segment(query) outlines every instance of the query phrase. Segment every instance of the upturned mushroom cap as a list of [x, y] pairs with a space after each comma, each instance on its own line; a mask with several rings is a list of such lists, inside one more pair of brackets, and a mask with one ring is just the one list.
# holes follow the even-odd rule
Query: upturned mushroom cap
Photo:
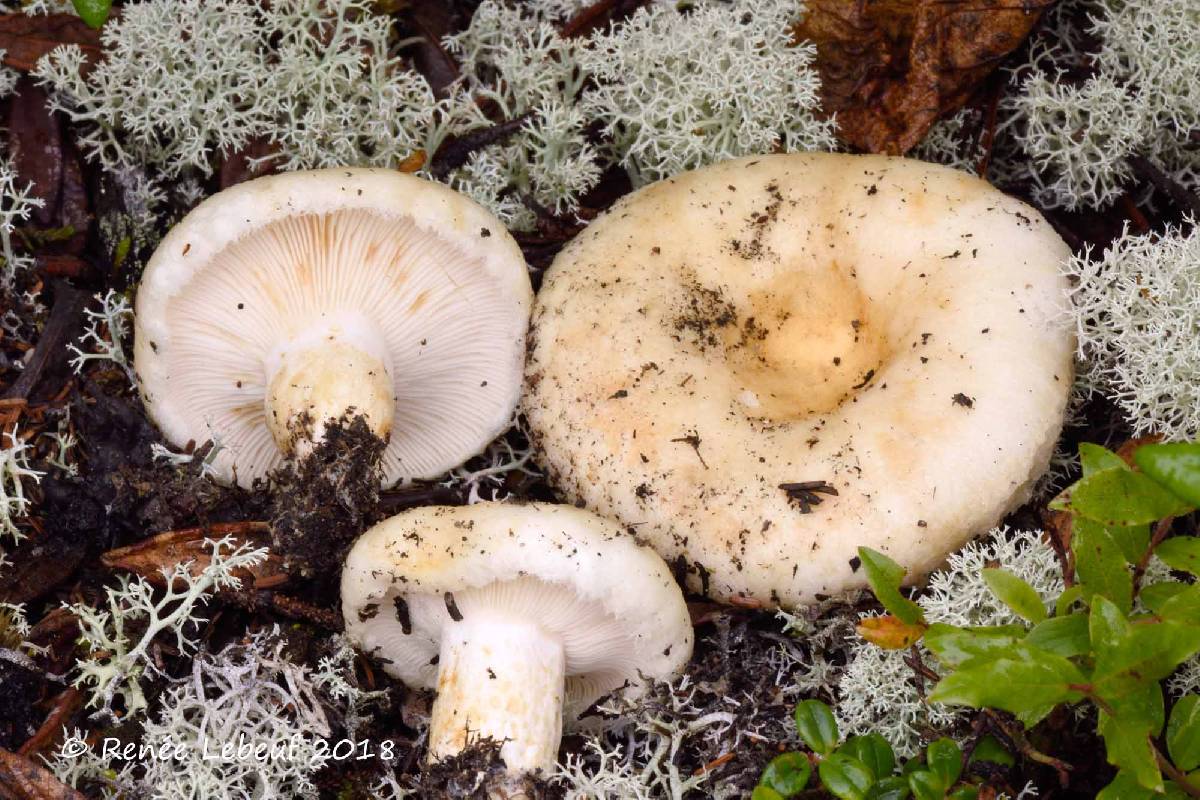
[[332, 169], [264, 177], [232, 187], [203, 202], [168, 233], [147, 266], [137, 295], [135, 361], [148, 414], [175, 445], [218, 439], [223, 447], [212, 464], [222, 479], [247, 486], [280, 464], [292, 425], [306, 420], [317, 428], [347, 409], [366, 417], [374, 430], [389, 442], [382, 460], [386, 482], [436, 475], [472, 456], [507, 426], [519, 395], [525, 333], [532, 294], [522, 254], [501, 223], [473, 201], [439, 184], [388, 170]]
[[[604, 694], [646, 677], [667, 677], [685, 666], [692, 649], [692, 628], [682, 593], [662, 559], [612, 522], [566, 505], [486, 503], [460, 507], [425, 507], [408, 511], [376, 525], [361, 537], [348, 555], [342, 575], [342, 603], [347, 635], [364, 651], [381, 661], [384, 670], [412, 687], [439, 688], [438, 704], [452, 694], [455, 708], [440, 712], [435, 703], [431, 749], [438, 755], [463, 747], [470, 730], [511, 740], [501, 752], [510, 767], [533, 768], [551, 763], [558, 746], [557, 734], [537, 752], [524, 752], [527, 720], [550, 714], [537, 725], [576, 725], [580, 714]], [[486, 638], [470, 659], [456, 657], [454, 665], [447, 665], [447, 646], [458, 648], [457, 636], [465, 640]], [[559, 706], [552, 696], [540, 696], [538, 684], [559, 669]], [[484, 717], [506, 716], [489, 727]], [[477, 695], [473, 702], [461, 698], [467, 692]], [[512, 664], [523, 657], [537, 664]], [[514, 637], [511, 630], [533, 629]]]
[[669, 562], [682, 557], [691, 567], [690, 584], [720, 600], [746, 598], [768, 605], [798, 606], [823, 595], [866, 585], [855, 552], [861, 544], [884, 551], [918, 577], [1025, 499], [1046, 466], [1060, 430], [1072, 376], [1073, 337], [1056, 319], [1065, 284], [1058, 270], [1069, 249], [1036, 211], [966, 174], [916, 161], [872, 156], [808, 154], [741, 158], [654, 184], [622, 200], [565, 248], [548, 271], [535, 306], [524, 408], [551, 480], [572, 500], [636, 528]]

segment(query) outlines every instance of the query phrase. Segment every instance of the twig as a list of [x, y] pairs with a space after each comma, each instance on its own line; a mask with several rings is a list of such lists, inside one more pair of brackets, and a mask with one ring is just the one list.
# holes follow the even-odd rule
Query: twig
[[1056, 771], [1061, 788], [1066, 788], [1069, 784], [1070, 773], [1074, 768], [1065, 762], [1043, 753], [1032, 746], [1022, 731], [1010, 726], [995, 712], [991, 709], [984, 709], [984, 713], [989, 719], [1016, 747], [1023, 756], [1033, 761], [1052, 767]]
[[1164, 756], [1151, 741], [1151, 746], [1159, 766], [1161, 770], [1187, 794], [1192, 797], [1200, 797], [1200, 788], [1191, 782], [1190, 778], [1182, 772]]
[[1141, 579], [1143, 578], [1151, 557], [1154, 551], [1170, 532], [1174, 518], [1168, 517], [1156, 523], [1150, 542], [1135, 567], [1133, 577], [1133, 594], [1135, 598], [1140, 590]]
[[1200, 222], [1200, 197], [1175, 180], [1147, 158], [1143, 156], [1131, 156], [1129, 162], [1135, 173], [1149, 181], [1158, 189], [1166, 193], [1180, 210], [1189, 212], [1192, 217]]

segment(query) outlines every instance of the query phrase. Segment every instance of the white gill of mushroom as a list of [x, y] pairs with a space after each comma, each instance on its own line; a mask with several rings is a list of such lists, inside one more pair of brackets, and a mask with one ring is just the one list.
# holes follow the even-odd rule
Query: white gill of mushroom
[[505, 612], [480, 610], [445, 627], [440, 648], [437, 694], [431, 713], [429, 754], [434, 761], [459, 753], [474, 741], [489, 738], [502, 743], [501, 755], [510, 773], [550, 769], [556, 761], [562, 730], [566, 659], [563, 641], [534, 622]]
[[347, 314], [325, 319], [274, 350], [266, 361], [268, 383], [265, 400], [267, 424], [281, 451], [301, 456], [323, 439], [326, 425], [348, 414], [363, 416], [374, 433], [386, 442], [392, 429], [396, 401], [390, 361], [383, 334], [363, 316]]

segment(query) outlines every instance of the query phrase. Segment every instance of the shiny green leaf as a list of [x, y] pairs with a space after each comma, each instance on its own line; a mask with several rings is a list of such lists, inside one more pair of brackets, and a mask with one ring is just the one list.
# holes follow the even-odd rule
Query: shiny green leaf
[[914, 798], [918, 800], [944, 800], [947, 788], [938, 775], [928, 770], [919, 770], [908, 774], [908, 782]]
[[818, 700], [803, 700], [797, 706], [794, 712], [794, 719], [801, 740], [812, 750], [821, 755], [827, 755], [833, 751], [839, 741], [839, 733], [836, 720], [828, 705]]
[[867, 800], [906, 800], [910, 795], [910, 789], [906, 778], [899, 776], [891, 776], [878, 781], [868, 791], [866, 796]]
[[1146, 445], [1137, 449], [1134, 453], [1134, 460], [1138, 467], [1147, 475], [1193, 507], [1200, 506], [1200, 441], [1191, 443], [1170, 443]]
[[1076, 575], [1083, 589], [1085, 598], [1089, 603], [1094, 595], [1099, 594], [1114, 602], [1124, 611], [1128, 612], [1132, 605], [1133, 579], [1124, 552], [1104, 526], [1088, 520], [1077, 518], [1074, 522], [1071, 548], [1075, 556]]
[[1174, 765], [1185, 772], [1200, 767], [1200, 695], [1188, 694], [1175, 704], [1172, 710], [1168, 724], [1166, 737], [1168, 752]]
[[1169, 601], [1188, 588], [1187, 584], [1169, 580], [1141, 586], [1140, 597], [1143, 605], [1155, 614], [1159, 614], [1163, 606]]
[[851, 736], [837, 751], [855, 758], [861, 762], [869, 769], [876, 780], [891, 776], [895, 768], [895, 757], [892, 749], [888, 742], [880, 735], [875, 732], [863, 735]]
[[962, 770], [962, 753], [957, 743], [951, 739], [943, 737], [929, 744], [926, 753], [926, 762], [929, 770], [939, 778], [944, 790], [948, 789], [958, 780]]
[[775, 757], [768, 763], [759, 780], [759, 785], [769, 787], [785, 799], [790, 798], [804, 790], [809, 782], [812, 770], [810, 761], [806, 755], [796, 752], [788, 752]]
[[1200, 537], [1192, 536], [1179, 536], [1162, 541], [1155, 549], [1155, 554], [1171, 568], [1194, 575], [1200, 575]]
[[980, 708], [989, 707], [1012, 712], [1028, 727], [1043, 719], [1057, 704], [1078, 702], [1084, 696], [1075, 686], [1085, 684], [1086, 678], [1073, 663], [1063, 657], [1018, 643], [1007, 655], [991, 660], [977, 659], [942, 679], [930, 694], [929, 701]]
[[1012, 754], [994, 736], [988, 735], [979, 740], [972, 752], [970, 759], [972, 763], [977, 761], [988, 762], [1008, 767], [1014, 766], [1016, 762]]
[[1125, 469], [1111, 468], [1094, 473], [1082, 479], [1071, 488], [1069, 506], [1077, 516], [1086, 518], [1107, 526], [1115, 526], [1147, 524], [1169, 516], [1178, 516], [1190, 510], [1190, 505], [1146, 475]]
[[73, 5], [80, 18], [90, 27], [98, 29], [104, 25], [108, 18], [111, 10], [112, 0], [73, 0]]
[[980, 658], [1002, 657], [1026, 636], [1026, 632], [1022, 627], [1013, 625], [985, 627], [961, 628], [936, 622], [925, 632], [924, 643], [943, 665], [957, 667]]
[[1084, 478], [1094, 473], [1113, 468], [1130, 469], [1125, 461], [1114, 452], [1100, 445], [1089, 443], [1080, 443], [1079, 448], [1079, 454]]
[[904, 597], [900, 591], [900, 586], [906, 573], [905, 569], [882, 553], [865, 547], [858, 547], [858, 556], [865, 570], [868, 582], [876, 597], [887, 611], [905, 623], [913, 625], [924, 621], [923, 612], [916, 603]]
[[1077, 613], [1064, 616], [1058, 616], [1047, 619], [1032, 628], [1024, 640], [1026, 644], [1057, 655], [1069, 658], [1085, 654], [1091, 650], [1088, 616], [1082, 613]]
[[1046, 618], [1046, 609], [1037, 592], [1025, 581], [1007, 570], [996, 568], [983, 568], [980, 573], [993, 595], [1023, 619], [1036, 624]]
[[822, 783], [826, 790], [841, 800], [864, 800], [874, 781], [869, 769], [855, 758], [839, 753], [835, 753], [822, 760], [817, 768]]

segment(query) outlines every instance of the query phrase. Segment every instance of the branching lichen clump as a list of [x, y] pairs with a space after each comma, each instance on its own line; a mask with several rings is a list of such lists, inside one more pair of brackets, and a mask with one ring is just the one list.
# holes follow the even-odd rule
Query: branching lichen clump
[[[137, 762], [127, 761], [118, 773], [109, 759], [89, 749], [77, 758], [58, 757], [50, 765], [59, 778], [75, 788], [98, 788], [105, 796], [204, 797], [316, 797], [317, 791], [311, 777], [330, 760], [333, 744], [327, 741], [333, 731], [325, 707], [362, 709], [362, 704], [380, 694], [364, 692], [352, 683], [353, 669], [339, 654], [322, 661], [317, 672], [286, 657], [285, 643], [277, 627], [252, 634], [245, 643], [233, 643], [217, 654], [201, 653], [193, 660], [190, 673], [172, 684], [163, 696], [160, 710], [144, 724], [140, 743], [174, 756], [170, 759], [140, 758], [141, 774], [136, 771]], [[238, 755], [237, 747], [260, 748], [270, 757]], [[226, 743], [234, 750], [228, 754], [221, 752]]]
[[[439, 99], [422, 76], [393, 54], [391, 21], [363, 0], [280, 0], [266, 4], [245, 0], [151, 0], [131, 5], [103, 29], [104, 58], [84, 77], [82, 49], [64, 45], [39, 62], [35, 74], [52, 92], [54, 106], [78, 123], [84, 152], [118, 174], [151, 168], [168, 178], [211, 173], [222, 156], [265, 143], [267, 163], [284, 170], [340, 165], [424, 168], [423, 174], [444, 180], [492, 209], [510, 228], [532, 229], [540, 212], [573, 215], [608, 165], [619, 161], [639, 184], [689, 168], [746, 153], [834, 147], [833, 124], [815, 117], [817, 83], [811, 46], [794, 45], [787, 30], [797, 9], [785, 1], [701, 4], [685, 13], [664, 2], [638, 12], [630, 19], [585, 38], [567, 39], [556, 28], [583, 5], [573, 0], [551, 0], [515, 7], [488, 0], [480, 5], [467, 29], [448, 38], [444, 45], [461, 60], [462, 78]], [[452, 137], [466, 141], [478, 139], [455, 157], [438, 164], [439, 148]], [[612, 141], [594, 145], [592, 122], [606, 129]]]
[[85, 77], [79, 72], [85, 55], [76, 45], [60, 47], [38, 63], [34, 74], [53, 90], [53, 105], [78, 123], [83, 150], [111, 170], [152, 166], [173, 177], [190, 168], [209, 175], [217, 155], [232, 153], [261, 138], [278, 151], [279, 165], [287, 170], [349, 163], [393, 167], [418, 148], [436, 148], [441, 131], [437, 118], [445, 110], [424, 81], [389, 55], [389, 19], [374, 14], [363, 0], [281, 0], [267, 4], [237, 0], [152, 0], [131, 5], [101, 33], [106, 57]]
[[74, 685], [90, 690], [88, 705], [101, 717], [113, 717], [115, 699], [121, 698], [126, 718], [136, 716], [148, 707], [142, 684], [143, 675], [158, 671], [151, 655], [151, 645], [160, 633], [173, 633], [176, 650], [183, 655], [195, 652], [196, 646], [187, 633], [191, 627], [205, 620], [197, 615], [213, 590], [239, 587], [241, 582], [236, 573], [263, 561], [267, 555], [267, 549], [238, 545], [228, 537], [206, 543], [213, 552], [210, 563], [194, 575], [189, 561], [161, 570], [166, 589], [158, 591], [147, 578], [120, 578], [118, 586], [106, 588], [106, 610], [100, 610], [81, 603], [65, 606], [78, 617], [82, 643], [90, 650], [91, 657], [79, 660]]
[[1194, 226], [1187, 234], [1173, 227], [1161, 234], [1123, 235], [1096, 260], [1085, 254], [1072, 258], [1065, 268], [1073, 283], [1070, 314], [1076, 324], [1080, 356], [1087, 361], [1087, 369], [1120, 407], [1137, 434], [1158, 434], [1177, 440], [1200, 436], [1200, 236]]
[[793, 43], [790, 31], [800, 6], [787, 0], [741, 1], [728, 4], [708, 2], [682, 13], [672, 3], [657, 3], [639, 10], [624, 25], [594, 35], [580, 59], [584, 68], [594, 76], [597, 86], [582, 99], [589, 118], [601, 121], [611, 141], [610, 155], [628, 170], [637, 186], [689, 169], [742, 155], [775, 151], [826, 150], [836, 147], [833, 122], [816, 119], [818, 80], [811, 66], [816, 50], [810, 45]]
[[[987, 538], [973, 542], [951, 556], [945, 568], [930, 576], [928, 589], [917, 599], [929, 622], [963, 626], [1016, 624], [1022, 621], [992, 594], [982, 577], [982, 568], [995, 565], [1007, 569], [1030, 584], [1050, 608], [1063, 589], [1061, 568], [1054, 550], [1040, 532], [1014, 532], [998, 528]], [[914, 669], [904, 661], [911, 654], [906, 650], [886, 650], [861, 639], [852, 648], [848, 664], [838, 684], [837, 714], [841, 728], [850, 734], [879, 733], [892, 744], [897, 753], [910, 758], [918, 752], [922, 742], [952, 732], [965, 715], [949, 707], [927, 704], [916, 686]], [[936, 660], [920, 644], [917, 649], [927, 666], [936, 665]]]
[[1016, 106], [1024, 127], [1017, 136], [1040, 176], [1037, 198], [1045, 206], [1075, 208], [1110, 204], [1124, 191], [1131, 175], [1130, 156], [1145, 155], [1180, 183], [1194, 188], [1200, 185], [1200, 154], [1193, 141], [1200, 128], [1200, 8], [1189, 0], [1168, 0], [1152, 3], [1130, 3], [1119, 0], [1098, 0], [1085, 4], [1069, 4], [1075, 17], [1089, 20], [1082, 31], [1056, 30], [1055, 46], [1034, 51], [1036, 66], [1022, 85]]

